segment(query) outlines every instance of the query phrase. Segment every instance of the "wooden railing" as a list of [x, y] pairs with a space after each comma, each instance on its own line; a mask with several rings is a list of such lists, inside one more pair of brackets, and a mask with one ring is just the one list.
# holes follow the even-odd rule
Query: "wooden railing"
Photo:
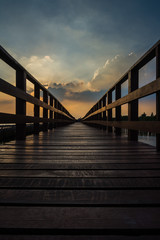
[[[55, 123], [65, 123], [75, 121], [74, 117], [69, 113], [66, 109], [53, 95], [24, 68], [3, 48], [0, 45], [0, 58], [12, 68], [16, 71], [16, 87], [3, 79], [0, 78], [0, 92], [7, 94], [16, 98], [15, 105], [16, 103], [16, 114], [9, 114], [0, 112], [0, 124], [9, 123], [16, 123], [16, 139], [24, 139], [26, 130], [26, 123], [34, 123], [34, 132], [37, 133], [39, 132], [39, 124], [43, 122], [43, 131], [47, 130], [48, 128], [52, 128]], [[34, 104], [34, 116], [27, 116], [26, 113], [26, 102]], [[26, 80], [30, 81], [34, 86], [34, 97], [26, 92]], [[44, 108], [43, 109], [43, 117], [40, 117], [40, 107]], [[40, 100], [40, 89], [43, 93], [43, 98], [44, 99]], [[50, 101], [48, 104], [48, 97], [50, 97]], [[48, 113], [49, 110], [49, 115]]]
[[[115, 131], [117, 135], [121, 135], [121, 128], [125, 128], [128, 129], [128, 136], [129, 140], [138, 140], [138, 131], [152, 132], [156, 133], [156, 142], [157, 150], [160, 150], [160, 40], [155, 45], [138, 60], [121, 78], [118, 82], [109, 89], [105, 94], [88, 112], [83, 118], [82, 121], [90, 123], [100, 124], [108, 127], [108, 131], [112, 131], [112, 127], [115, 127]], [[138, 99], [139, 99], [152, 94], [156, 92], [156, 121], [138, 121]], [[143, 87], [139, 88], [139, 70], [145, 65], [149, 62], [156, 57], [156, 79]], [[121, 117], [121, 106], [128, 103], [128, 121], [124, 121]], [[121, 87], [123, 83], [127, 81], [128, 79], [128, 93], [125, 97], [121, 97]], [[115, 108], [115, 121], [113, 121], [112, 114], [112, 109]], [[115, 100], [116, 101], [112, 102], [112, 93], [115, 89]]]

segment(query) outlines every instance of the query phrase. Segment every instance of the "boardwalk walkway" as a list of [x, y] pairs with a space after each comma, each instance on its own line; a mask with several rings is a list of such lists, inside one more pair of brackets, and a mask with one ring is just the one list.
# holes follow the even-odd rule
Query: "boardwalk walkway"
[[156, 152], [155, 148], [142, 143], [129, 141], [123, 137], [115, 137], [105, 131], [91, 127], [81, 123], [76, 123], [69, 125], [36, 135], [28, 136], [25, 141], [13, 141], [0, 146], [0, 239], [41, 239], [49, 240], [52, 239], [95, 239], [99, 240], [106, 239], [146, 239], [159, 239], [160, 231], [160, 153]]

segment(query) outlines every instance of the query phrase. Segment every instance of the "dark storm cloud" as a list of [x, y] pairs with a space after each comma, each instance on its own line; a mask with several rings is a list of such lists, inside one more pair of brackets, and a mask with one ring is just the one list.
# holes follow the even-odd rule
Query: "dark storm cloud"
[[82, 91], [80, 92], [76, 91], [72, 91], [70, 88], [70, 86], [74, 87], [74, 83], [69, 83], [65, 85], [63, 84], [53, 84], [52, 87], [49, 87], [48, 90], [57, 98], [61, 101], [65, 100], [64, 99], [76, 101], [87, 102], [93, 102], [98, 100], [105, 92], [105, 90], [102, 90], [97, 92], [89, 90]]

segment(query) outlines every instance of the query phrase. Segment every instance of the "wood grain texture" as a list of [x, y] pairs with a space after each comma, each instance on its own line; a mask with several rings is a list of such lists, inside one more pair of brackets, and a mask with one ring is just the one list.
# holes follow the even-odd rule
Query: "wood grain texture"
[[25, 141], [12, 141], [0, 146], [0, 239], [32, 239], [127, 239], [135, 239], [135, 236], [139, 235], [139, 239], [157, 239], [160, 235], [160, 225], [159, 221], [160, 207], [160, 155], [154, 147], [139, 142], [129, 141], [123, 136], [116, 137], [111, 134], [106, 132], [81, 123], [76, 123], [44, 132], [40, 132], [39, 136], [28, 136]]

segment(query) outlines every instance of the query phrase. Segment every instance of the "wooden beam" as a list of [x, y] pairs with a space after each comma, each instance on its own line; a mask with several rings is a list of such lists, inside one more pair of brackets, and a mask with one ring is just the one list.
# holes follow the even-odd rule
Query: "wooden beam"
[[[133, 69], [133, 70], [129, 72], [128, 79], [128, 92], [130, 93], [134, 91], [138, 88], [138, 70]], [[128, 103], [128, 121], [138, 121], [138, 99], [135, 100]], [[128, 132], [128, 139], [131, 140], [137, 141], [138, 139], [138, 131], [131, 129], [129, 129]]]
[[[115, 96], [116, 100], [120, 99], [121, 97], [121, 85], [119, 84], [117, 84], [115, 90]], [[121, 121], [121, 106], [117, 106], [116, 109], [116, 115], [115, 118], [116, 116], [116, 121]], [[121, 128], [115, 128], [115, 131], [116, 135], [121, 135]]]
[[[108, 92], [107, 104], [108, 106], [111, 102], [112, 104], [112, 91], [110, 91], [111, 92]], [[108, 122], [111, 121], [112, 121], [112, 109], [109, 109], [108, 112]], [[108, 132], [112, 132], [112, 126], [111, 128], [108, 124]]]
[[[103, 108], [106, 108], [106, 95], [104, 95], [103, 100]], [[106, 111], [103, 111], [103, 121], [106, 121]]]
[[[153, 45], [155, 46], [153, 46], [138, 60], [128, 71], [106, 92], [105, 95], [107, 94], [114, 89], [115, 89], [115, 88], [117, 84], [121, 84], [127, 80], [129, 72], [132, 70], [137, 70], [137, 71], [141, 68], [156, 56], [156, 49], [160, 44], [160, 40]], [[127, 101], [123, 103], [124, 104], [128, 102], [128, 99]], [[112, 106], [109, 108], [113, 108]], [[122, 104], [118, 104], [121, 105], [122, 105]], [[115, 105], [114, 107], [116, 107]]]
[[[28, 116], [12, 114], [2, 113], [0, 113], [0, 122], [1, 124], [10, 123], [22, 124], [29, 123], [54, 123], [59, 121], [59, 120], [50, 119], [37, 117]], [[63, 119], [65, 120], [61, 120], [60, 122], [70, 122], [70, 120], [69, 120]]]
[[47, 109], [64, 115], [65, 116], [71, 119], [73, 119], [74, 118], [70, 116], [64, 112], [61, 111], [53, 107], [42, 101], [37, 98], [34, 97], [20, 89], [16, 87], [11, 84], [0, 78], [0, 91], [7, 94], [23, 100], [30, 103], [34, 104]]
[[156, 91], [160, 91], [160, 86], [159, 81], [160, 83], [160, 77], [158, 77], [157, 80], [155, 80], [148, 84], [138, 89], [134, 90], [127, 95], [121, 98], [113, 103], [108, 105], [107, 108], [108, 109], [109, 109], [125, 104], [130, 102], [144, 97], [152, 94], [158, 92]]
[[[53, 98], [54, 97], [50, 96], [50, 106], [54, 107], [53, 106]], [[53, 119], [53, 112], [54, 111], [50, 110], [50, 119]], [[53, 128], [53, 124], [51, 122], [49, 125], [50, 130], [51, 129]]]
[[[17, 70], [16, 73], [16, 87], [20, 89], [25, 93], [26, 91], [26, 73], [25, 71]], [[26, 101], [17, 97], [16, 98], [16, 114], [24, 116], [26, 116]], [[26, 124], [24, 123], [17, 123], [16, 126], [16, 139], [19, 140], [24, 140], [26, 135]]]
[[[48, 93], [45, 91], [43, 91], [43, 102], [45, 102], [48, 106]], [[48, 109], [44, 108], [43, 109], [43, 118], [48, 119]], [[48, 123], [43, 123], [43, 131], [47, 131], [48, 129]]]
[[160, 91], [160, 86], [159, 81], [160, 83], [160, 77], [158, 77], [157, 80], [154, 81], [138, 89], [137, 89], [125, 96], [112, 103], [108, 104], [104, 109], [104, 107], [96, 111], [89, 115], [85, 118], [83, 119], [86, 119], [91, 116], [93, 116], [93, 115], [110, 109], [115, 108], [122, 105], [133, 101], [141, 98], [152, 94], [157, 92]]
[[[25, 72], [26, 76], [25, 77], [34, 84], [38, 84], [39, 88], [43, 90], [41, 91], [45, 91], [51, 96], [55, 99], [57, 99], [36, 79], [20, 64], [1, 46], [0, 47], [0, 59], [6, 63], [12, 68], [16, 70], [16, 72]], [[49, 109], [54, 112], [54, 108], [50, 109], [50, 106], [47, 107], [47, 104], [43, 104], [43, 102], [39, 100], [37, 104], [36, 101], [36, 99], [30, 95], [26, 93], [25, 95], [23, 91], [18, 91], [22, 88], [19, 89], [1, 79], [0, 80], [0, 91], [1, 91], [17, 98], [19, 98], [32, 103], [32, 104], [36, 104], [40, 106], [43, 105], [42, 107], [48, 109]], [[72, 115], [67, 114], [60, 111], [56, 111], [59, 113], [65, 116], [70, 119], [74, 119]], [[20, 96], [17, 96], [18, 95]]]
[[114, 121], [91, 121], [87, 120], [86, 123], [89, 123], [101, 125], [113, 127], [123, 128], [135, 130], [140, 131], [156, 133], [160, 133], [160, 121], [118, 121], [120, 122]]
[[[34, 97], [38, 99], [39, 101], [40, 97], [40, 89], [38, 84], [35, 84], [34, 87]], [[34, 117], [39, 118], [40, 110], [40, 109], [39, 105], [34, 104]], [[39, 123], [34, 123], [34, 133], [37, 134], [39, 133]]]
[[[159, 45], [156, 49], [156, 77], [157, 79], [160, 78], [160, 47]], [[160, 121], [160, 92], [159, 90], [156, 94], [156, 115], [157, 121]], [[156, 147], [159, 152], [160, 150], [160, 134], [156, 134]], [[159, 86], [160, 84], [160, 79], [159, 81]]]

